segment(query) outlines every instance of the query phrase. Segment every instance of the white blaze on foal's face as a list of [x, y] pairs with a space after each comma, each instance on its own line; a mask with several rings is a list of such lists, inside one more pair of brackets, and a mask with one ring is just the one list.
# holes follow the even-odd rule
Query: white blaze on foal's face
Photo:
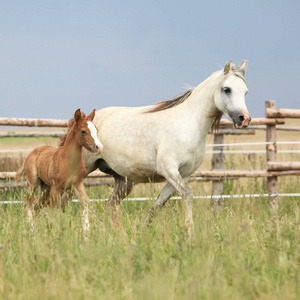
[[99, 151], [100, 153], [103, 149], [103, 146], [99, 139], [98, 138], [97, 134], [97, 130], [94, 124], [90, 121], [86, 122], [88, 123], [88, 127], [91, 133], [92, 139], [93, 137], [95, 144], [99, 147]]

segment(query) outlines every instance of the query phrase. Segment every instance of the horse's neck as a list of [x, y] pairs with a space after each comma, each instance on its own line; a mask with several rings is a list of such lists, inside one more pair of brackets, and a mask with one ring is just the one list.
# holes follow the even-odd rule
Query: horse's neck
[[215, 77], [213, 77], [218, 75], [214, 74], [198, 86], [194, 90], [189, 98], [183, 103], [181, 105], [187, 110], [186, 115], [188, 119], [188, 122], [193, 123], [193, 127], [196, 126], [199, 130], [202, 137], [205, 137], [208, 133], [215, 119], [215, 116], [218, 111], [214, 103], [214, 92], [216, 88]]

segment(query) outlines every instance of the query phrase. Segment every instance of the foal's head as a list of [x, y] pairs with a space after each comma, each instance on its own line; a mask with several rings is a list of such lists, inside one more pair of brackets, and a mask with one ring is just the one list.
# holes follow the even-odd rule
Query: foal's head
[[86, 115], [79, 110], [81, 109], [77, 109], [74, 115], [74, 121], [73, 130], [75, 131], [76, 137], [77, 142], [91, 152], [98, 154], [100, 154], [103, 148], [102, 144], [99, 140], [97, 136], [97, 129], [93, 123], [92, 122], [94, 118], [95, 114], [95, 108], [90, 115], [86, 117]]

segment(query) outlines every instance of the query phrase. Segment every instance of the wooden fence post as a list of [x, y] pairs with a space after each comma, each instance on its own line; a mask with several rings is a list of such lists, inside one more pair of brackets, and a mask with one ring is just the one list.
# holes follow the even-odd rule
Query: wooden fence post
[[[270, 162], [276, 162], [277, 158], [276, 132], [276, 125], [267, 125], [266, 128], [266, 142], [268, 143], [266, 146], [266, 155], [267, 163]], [[270, 196], [271, 203], [270, 204], [272, 209], [277, 210], [278, 208], [278, 200], [277, 196], [278, 190], [277, 176], [272, 176], [274, 177], [268, 177], [267, 180], [267, 189]], [[265, 104], [265, 108], [275, 108], [276, 106], [276, 101], [266, 101]]]
[[[219, 153], [213, 153], [212, 160], [212, 170], [223, 170], [224, 168], [224, 156], [223, 149], [224, 151], [224, 146], [214, 146], [213, 149], [215, 151], [222, 151]], [[221, 178], [218, 180], [212, 181], [212, 195], [222, 195], [223, 193], [223, 181]], [[223, 144], [224, 142], [224, 134], [215, 133], [214, 136], [214, 144]], [[213, 206], [220, 206], [221, 204], [221, 199], [212, 199], [211, 203], [212, 203]]]

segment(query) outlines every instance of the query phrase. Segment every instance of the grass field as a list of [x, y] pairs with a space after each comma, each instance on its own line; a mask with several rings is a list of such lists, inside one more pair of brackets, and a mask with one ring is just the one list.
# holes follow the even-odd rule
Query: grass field
[[[0, 205], [0, 299], [215, 299], [300, 299], [300, 198], [281, 198], [279, 210], [276, 214], [270, 211], [268, 198], [249, 198], [225, 200], [221, 211], [214, 211], [209, 200], [194, 200], [193, 209], [195, 225], [195, 231], [192, 241], [188, 241], [183, 224], [184, 218], [180, 201], [170, 201], [149, 227], [144, 227], [144, 221], [154, 201], [134, 202], [123, 202], [118, 212], [118, 226], [112, 223], [104, 208], [104, 204], [99, 202], [90, 204], [90, 217], [91, 227], [89, 241], [84, 240], [82, 231], [80, 206], [76, 203], [69, 204], [65, 213], [55, 210], [44, 209], [36, 216], [33, 228], [24, 216], [22, 204]], [[266, 179], [241, 179], [236, 181], [227, 181], [224, 185], [224, 194], [266, 193]], [[225, 163], [227, 168], [244, 169], [259, 169], [264, 167], [265, 161], [264, 155], [228, 155]], [[130, 196], [135, 197], [156, 197], [163, 186], [160, 184], [137, 185]], [[300, 181], [298, 177], [279, 178], [279, 193], [299, 192]], [[25, 190], [12, 189], [1, 189], [0, 200], [23, 200]], [[211, 182], [193, 183], [188, 184], [194, 195], [206, 195], [211, 193]], [[107, 198], [111, 190], [109, 186], [87, 188], [90, 198]], [[299, 154], [280, 154], [278, 160], [299, 160]], [[249, 141], [252, 137], [233, 137], [235, 141], [245, 140]], [[209, 155], [203, 167], [210, 168]], [[294, 139], [298, 136], [285, 136], [281, 140]], [[260, 139], [256, 136], [255, 141]]]

